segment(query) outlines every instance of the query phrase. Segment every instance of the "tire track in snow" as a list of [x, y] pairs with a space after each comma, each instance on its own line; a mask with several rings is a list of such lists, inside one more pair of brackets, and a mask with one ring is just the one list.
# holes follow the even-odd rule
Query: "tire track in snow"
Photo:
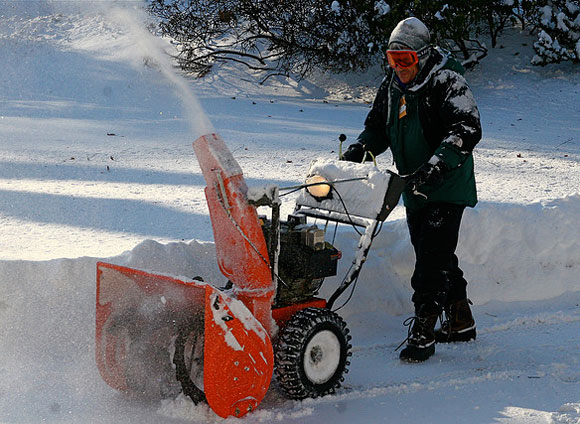
[[504, 323], [497, 324], [477, 331], [482, 335], [512, 330], [512, 329], [520, 327], [535, 327], [545, 325], [554, 325], [566, 323], [571, 323], [580, 321], [580, 313], [566, 313], [562, 311], [558, 311], [553, 313], [547, 312], [540, 313], [533, 315], [528, 315], [513, 319]]
[[521, 373], [516, 370], [504, 371], [485, 372], [481, 375], [464, 378], [458, 377], [458, 375], [464, 373], [463, 369], [459, 371], [439, 376], [437, 380], [427, 379], [423, 381], [415, 381], [411, 383], [378, 383], [368, 387], [362, 386], [355, 386], [345, 385], [338, 394], [333, 395], [320, 398], [308, 399], [301, 401], [304, 406], [318, 405], [328, 403], [334, 403], [338, 401], [343, 401], [379, 397], [390, 395], [410, 394], [426, 390], [432, 391], [453, 387], [457, 387], [478, 384], [483, 382], [508, 380], [521, 377]]

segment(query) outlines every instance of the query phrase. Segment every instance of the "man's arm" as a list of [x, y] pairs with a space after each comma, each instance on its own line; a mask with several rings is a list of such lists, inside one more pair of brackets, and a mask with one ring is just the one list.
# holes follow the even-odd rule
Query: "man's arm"
[[[386, 128], [388, 113], [388, 89], [391, 73], [388, 73], [380, 86], [370, 111], [364, 123], [365, 128], [358, 137], [356, 142], [349, 146], [342, 157], [346, 160], [356, 162], [361, 162], [367, 150], [376, 156], [386, 151], [390, 144], [386, 132]], [[372, 160], [369, 156], [368, 160]]]
[[441, 159], [448, 169], [454, 169], [462, 165], [482, 137], [480, 117], [478, 109], [472, 92], [463, 76], [451, 70], [444, 70], [435, 75], [434, 86], [435, 99], [439, 102], [439, 121], [444, 130], [444, 136], [442, 141], [435, 151], [434, 155]]

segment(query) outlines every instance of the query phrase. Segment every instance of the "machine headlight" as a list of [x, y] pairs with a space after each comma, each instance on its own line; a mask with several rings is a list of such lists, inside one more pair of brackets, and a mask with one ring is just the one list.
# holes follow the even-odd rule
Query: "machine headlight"
[[306, 189], [313, 197], [321, 199], [329, 196], [331, 190], [331, 186], [326, 178], [320, 175], [314, 175], [306, 179]]

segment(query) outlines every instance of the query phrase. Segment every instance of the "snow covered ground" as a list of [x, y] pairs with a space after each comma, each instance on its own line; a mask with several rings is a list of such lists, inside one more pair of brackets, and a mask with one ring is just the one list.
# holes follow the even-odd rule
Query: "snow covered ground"
[[[203, 180], [191, 146], [192, 140], [214, 128], [223, 136], [252, 186], [274, 183], [285, 186], [301, 182], [312, 158], [336, 156], [339, 132], [354, 140], [360, 130], [381, 74], [372, 71], [358, 80], [323, 76], [298, 84], [272, 81], [266, 86], [255, 86], [244, 73], [224, 68], [202, 81], [186, 81], [177, 76], [161, 51], [169, 46], [145, 35], [134, 2], [53, 2], [0, 0], [0, 52], [3, 64], [0, 85], [0, 423], [111, 423], [190, 423], [222, 421], [206, 408], [181, 398], [159, 404], [126, 397], [109, 388], [99, 377], [94, 360], [95, 262], [102, 260], [179, 275], [202, 275], [219, 285], [224, 282], [216, 268], [210, 223], [203, 194]], [[354, 358], [344, 387], [334, 396], [299, 402], [284, 399], [274, 383], [259, 410], [243, 419], [247, 422], [315, 423], [323, 420], [337, 423], [580, 423], [580, 230], [576, 221], [580, 213], [580, 76], [577, 66], [565, 65], [536, 68], [529, 66], [532, 39], [511, 30], [483, 63], [467, 75], [480, 106], [484, 135], [475, 155], [480, 204], [466, 213], [460, 241], [460, 260], [470, 284], [479, 335], [475, 343], [437, 346], [436, 356], [421, 365], [402, 364], [395, 349], [407, 334], [401, 324], [411, 309], [408, 282], [414, 261], [401, 208], [394, 212], [376, 240], [351, 302], [341, 312], [353, 334]], [[345, 257], [354, 252], [357, 236], [347, 229], [339, 233], [337, 243]], [[379, 167], [391, 167], [390, 156], [379, 157]], [[330, 292], [337, 280], [327, 279], [324, 292]], [[290, 197], [283, 213], [293, 209]]]

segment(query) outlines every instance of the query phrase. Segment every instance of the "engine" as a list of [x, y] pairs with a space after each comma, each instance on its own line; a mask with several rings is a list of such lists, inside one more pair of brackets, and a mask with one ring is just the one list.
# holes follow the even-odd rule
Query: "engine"
[[[287, 222], [280, 221], [280, 250], [278, 262], [278, 282], [274, 307], [285, 306], [305, 301], [317, 295], [321, 287], [325, 277], [337, 275], [337, 267], [338, 261], [341, 257], [341, 252], [325, 240], [325, 231], [313, 224], [308, 224], [305, 215], [289, 215]], [[267, 245], [271, 246], [271, 236], [272, 229], [271, 222], [264, 217], [260, 217]]]

